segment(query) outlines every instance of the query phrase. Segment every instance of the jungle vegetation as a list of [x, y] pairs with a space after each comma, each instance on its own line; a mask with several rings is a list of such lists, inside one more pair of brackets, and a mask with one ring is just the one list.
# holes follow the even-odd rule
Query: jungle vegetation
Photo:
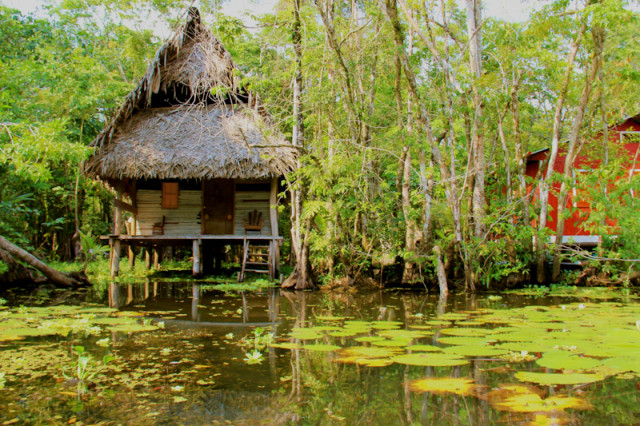
[[[640, 112], [638, 92], [640, 17], [637, 0], [545, 0], [526, 22], [511, 22], [483, 16], [481, 1], [414, 0], [281, 0], [272, 13], [255, 17], [256, 26], [249, 28], [239, 19], [223, 15], [217, 2], [201, 1], [198, 7], [242, 71], [243, 83], [256, 93], [279, 127], [302, 151], [299, 171], [287, 177], [286, 209], [291, 218], [290, 258], [303, 278], [299, 282], [365, 282], [439, 285], [443, 293], [455, 282], [468, 291], [527, 281], [561, 281], [560, 261], [568, 254], [548, 241], [546, 194], [552, 179], [564, 180], [564, 197], [571, 187], [566, 174], [531, 180], [524, 175], [526, 153], [564, 143], [596, 152], [601, 148], [586, 143], [596, 134], [605, 134], [608, 126]], [[81, 237], [108, 233], [112, 195], [99, 183], [83, 175], [83, 161], [92, 153], [90, 144], [129, 91], [135, 86], [162, 40], [154, 24], [177, 25], [192, 2], [184, 0], [65, 0], [47, 3], [49, 17], [31, 16], [0, 6], [0, 235], [44, 259], [69, 261], [82, 257]], [[603, 235], [615, 234], [617, 238], [602, 238], [595, 252], [592, 272], [610, 283], [628, 282], [637, 274], [640, 257], [638, 199], [629, 195], [638, 182], [632, 179], [612, 191], [605, 182], [620, 173], [620, 162], [613, 160], [581, 180], [595, 213], [585, 225]], [[534, 200], [527, 192], [527, 184], [542, 195]], [[605, 224], [604, 215], [619, 222], [615, 229]]]

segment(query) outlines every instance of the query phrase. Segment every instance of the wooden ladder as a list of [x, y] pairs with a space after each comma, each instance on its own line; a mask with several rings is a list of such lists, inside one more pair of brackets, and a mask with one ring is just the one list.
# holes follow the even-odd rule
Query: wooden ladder
[[269, 274], [270, 279], [273, 279], [274, 272], [273, 265], [273, 258], [272, 241], [266, 241], [263, 239], [253, 239], [249, 236], [245, 236], [244, 241], [243, 259], [240, 273], [237, 280], [240, 282], [244, 281], [246, 272]]

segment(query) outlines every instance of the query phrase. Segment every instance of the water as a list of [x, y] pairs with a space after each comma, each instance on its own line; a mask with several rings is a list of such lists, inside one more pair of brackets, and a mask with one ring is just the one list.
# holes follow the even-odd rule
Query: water
[[[595, 424], [636, 423], [640, 417], [637, 372], [610, 369], [640, 354], [640, 332], [630, 319], [640, 320], [640, 307], [633, 298], [604, 293], [595, 298], [520, 296], [450, 296], [446, 301], [425, 293], [384, 291], [361, 293], [283, 292], [273, 288], [256, 292], [226, 293], [190, 283], [149, 282], [130, 285], [113, 285], [101, 292], [92, 292], [71, 298], [85, 309], [56, 311], [28, 308], [0, 310], [0, 374], [4, 372], [4, 388], [0, 393], [0, 422], [22, 424], [96, 424], [206, 424], [230, 422], [237, 424], [528, 424]], [[611, 357], [613, 361], [580, 373], [600, 377], [592, 382], [566, 385], [538, 384], [516, 378], [519, 372], [548, 373], [562, 371], [556, 366], [542, 368], [536, 359], [558, 353], [602, 362]], [[470, 341], [461, 344], [473, 352], [478, 339], [489, 329], [498, 337], [480, 343], [485, 355], [442, 355], [450, 345], [439, 340], [469, 334]], [[418, 345], [433, 345], [443, 359], [463, 360], [459, 366], [412, 365], [414, 359], [405, 355], [420, 354], [417, 363], [437, 357], [415, 349]], [[452, 390], [420, 389], [420, 378], [455, 378]], [[78, 380], [76, 346], [82, 346], [91, 357], [87, 369], [95, 376]], [[595, 330], [614, 311], [611, 330], [619, 330], [621, 338], [586, 335], [584, 330]], [[519, 343], [513, 329], [527, 335], [543, 333], [540, 339]], [[518, 345], [538, 346], [547, 341], [544, 351], [520, 351]], [[148, 331], [109, 331], [132, 326], [158, 328]], [[474, 387], [468, 391], [454, 390], [464, 378]], [[15, 304], [35, 304], [35, 299], [11, 300]], [[105, 355], [116, 357], [103, 368], [100, 362]], [[582, 335], [569, 336], [573, 323]], [[348, 348], [368, 348], [356, 356]], [[542, 321], [543, 327], [524, 328], [536, 321]], [[99, 306], [118, 308], [117, 316]], [[509, 351], [497, 348], [504, 344], [513, 346]], [[605, 346], [613, 352], [598, 356]], [[497, 315], [510, 315], [509, 320], [501, 320]], [[587, 341], [598, 342], [592, 349]], [[416, 335], [405, 336], [407, 329]]]

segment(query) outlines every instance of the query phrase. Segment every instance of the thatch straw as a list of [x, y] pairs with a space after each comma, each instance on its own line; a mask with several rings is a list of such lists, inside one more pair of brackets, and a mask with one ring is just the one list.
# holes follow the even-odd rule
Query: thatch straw
[[[87, 163], [87, 173], [110, 179], [135, 178], [251, 178], [279, 176], [294, 169], [296, 153], [278, 132], [269, 128], [264, 116], [249, 108], [241, 101], [250, 95], [239, 87], [236, 67], [226, 49], [201, 22], [197, 8], [190, 8], [186, 23], [157, 52], [145, 75], [135, 89], [128, 95], [108, 126], [99, 134], [93, 143], [97, 150]], [[187, 88], [191, 98], [181, 106], [168, 108], [153, 108], [151, 102], [154, 94]], [[216, 107], [205, 106], [202, 102], [212, 91], [221, 93]], [[235, 107], [225, 106], [225, 101], [235, 103]]]
[[286, 143], [279, 134], [270, 132], [255, 111], [245, 106], [231, 106], [222, 104], [218, 106], [197, 106], [148, 109], [138, 113], [120, 127], [109, 145], [89, 161], [88, 168], [90, 172], [107, 179], [175, 178], [179, 179], [222, 178], [251, 179], [281, 176], [295, 168], [295, 156], [292, 146]]

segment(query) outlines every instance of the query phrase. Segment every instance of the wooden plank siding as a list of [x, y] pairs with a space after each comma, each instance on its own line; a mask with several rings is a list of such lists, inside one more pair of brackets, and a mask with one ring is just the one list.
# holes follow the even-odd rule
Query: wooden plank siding
[[264, 222], [262, 230], [262, 235], [272, 235], [272, 229], [270, 217], [270, 195], [269, 191], [237, 191], [235, 195], [235, 213], [234, 234], [239, 235], [244, 235], [244, 225], [243, 220], [248, 219], [249, 213], [256, 210], [262, 213], [262, 218]]
[[165, 215], [164, 235], [188, 235], [201, 234], [201, 223], [200, 218], [202, 203], [201, 191], [197, 190], [180, 190], [179, 195], [178, 208], [174, 209], [162, 209], [162, 198], [160, 190], [149, 190], [139, 189], [136, 196], [137, 212], [137, 220], [136, 235], [148, 236], [152, 235], [152, 228], [154, 223], [160, 223]]

